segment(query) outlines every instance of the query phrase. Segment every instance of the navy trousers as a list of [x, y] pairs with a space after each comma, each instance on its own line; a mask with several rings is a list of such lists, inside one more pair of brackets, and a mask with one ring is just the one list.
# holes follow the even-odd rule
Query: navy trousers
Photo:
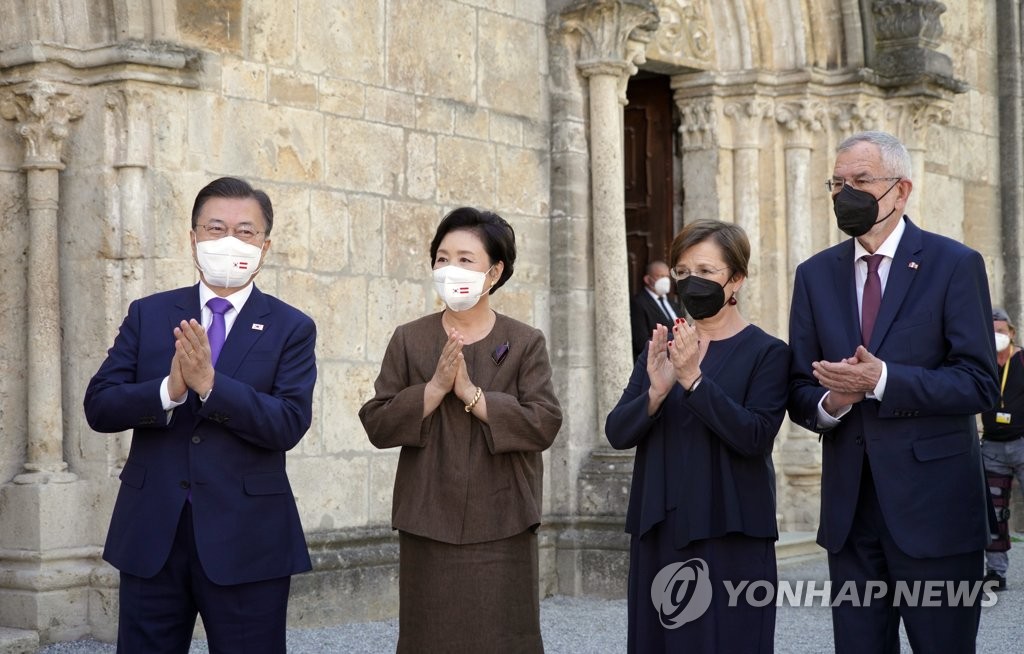
[[899, 626], [902, 618], [913, 652], [931, 654], [967, 654], [975, 652], [975, 642], [981, 616], [980, 591], [973, 605], [952, 605], [946, 593], [931, 597], [939, 606], [913, 605], [912, 595], [905, 593], [896, 605], [895, 589], [898, 583], [907, 589], [924, 588], [927, 581], [971, 584], [981, 581], [984, 564], [983, 550], [945, 557], [919, 559], [908, 556], [899, 549], [886, 525], [878, 500], [868, 461], [865, 457], [856, 513], [847, 541], [839, 552], [828, 556], [833, 598], [841, 594], [843, 583], [856, 584], [858, 598], [864, 598], [868, 582], [884, 582], [888, 591], [887, 595], [857, 606], [854, 602], [833, 603], [832, 614], [836, 654], [896, 654], [900, 653]]
[[151, 578], [142, 578], [122, 572], [120, 576], [120, 601], [117, 654], [185, 654], [189, 651], [197, 614], [202, 616], [211, 654], [285, 654], [286, 616], [291, 577], [227, 586], [215, 585], [204, 573], [195, 545], [190, 502], [186, 501], [168, 560], [158, 574]]

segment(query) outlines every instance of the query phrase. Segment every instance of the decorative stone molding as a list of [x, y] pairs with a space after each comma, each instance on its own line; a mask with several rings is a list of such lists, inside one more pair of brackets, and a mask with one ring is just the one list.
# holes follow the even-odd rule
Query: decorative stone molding
[[657, 9], [661, 21], [646, 52], [648, 59], [653, 63], [652, 68], [656, 70], [663, 67], [678, 68], [683, 67], [705, 69], [714, 63], [714, 43], [710, 35], [711, 28], [708, 16], [707, 0], [656, 0]]
[[0, 102], [0, 116], [8, 120], [17, 121], [17, 132], [25, 139], [26, 149], [23, 169], [62, 169], [61, 152], [63, 144], [68, 135], [68, 124], [83, 115], [83, 108], [79, 100], [65, 87], [45, 81], [35, 81], [9, 91]]
[[724, 115], [732, 119], [733, 128], [732, 132], [733, 148], [757, 148], [760, 140], [759, 135], [762, 121], [772, 114], [773, 104], [771, 100], [756, 97], [737, 101], [727, 102], [724, 106], [723, 111]]
[[923, 144], [927, 129], [933, 125], [949, 125], [952, 120], [952, 111], [949, 103], [945, 101], [919, 97], [891, 101], [886, 104], [885, 116], [889, 124], [893, 125], [893, 131], [908, 148], [912, 148], [916, 144]]
[[937, 50], [942, 32], [940, 17], [946, 10], [946, 5], [936, 0], [875, 0], [872, 5], [876, 50], [873, 68], [875, 75], [874, 83], [885, 88], [912, 86], [916, 92], [928, 92], [932, 95], [941, 95], [943, 91], [957, 93], [964, 92], [968, 86], [964, 82], [954, 79], [951, 58]]
[[861, 131], [879, 129], [884, 116], [883, 102], [876, 100], [862, 101], [842, 102], [834, 103], [830, 111], [832, 119], [842, 138], [846, 137]]
[[785, 139], [786, 147], [797, 147], [808, 148], [812, 147], [812, 135], [823, 130], [828, 118], [828, 114], [824, 104], [820, 101], [806, 100], [789, 102], [777, 103], [775, 109], [775, 119], [782, 126]]
[[675, 100], [681, 119], [679, 130], [682, 141], [683, 150], [689, 152], [709, 149], [717, 147], [718, 141], [718, 114], [715, 102], [710, 99], [688, 101], [680, 98], [677, 93]]
[[620, 75], [628, 71], [636, 54], [630, 54], [630, 40], [645, 44], [659, 23], [657, 11], [651, 0], [600, 0], [594, 1], [580, 0], [570, 5], [561, 16], [561, 27], [564, 32], [577, 32], [582, 36], [578, 63], [578, 67], [585, 76], [597, 74], [613, 74]]

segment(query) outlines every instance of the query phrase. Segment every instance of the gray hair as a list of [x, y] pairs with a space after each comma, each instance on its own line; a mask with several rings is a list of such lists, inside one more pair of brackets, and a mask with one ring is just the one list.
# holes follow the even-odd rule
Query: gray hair
[[858, 143], [869, 143], [878, 147], [883, 165], [887, 174], [911, 180], [913, 168], [909, 153], [903, 144], [894, 135], [880, 131], [865, 131], [853, 135], [844, 140], [837, 148], [837, 152], [842, 152], [850, 149]]

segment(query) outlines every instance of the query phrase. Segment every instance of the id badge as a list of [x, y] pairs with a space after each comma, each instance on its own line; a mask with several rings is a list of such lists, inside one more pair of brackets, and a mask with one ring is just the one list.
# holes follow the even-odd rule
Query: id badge
[[1011, 414], [1006, 412], [997, 412], [995, 420], [997, 424], [1011, 424]]

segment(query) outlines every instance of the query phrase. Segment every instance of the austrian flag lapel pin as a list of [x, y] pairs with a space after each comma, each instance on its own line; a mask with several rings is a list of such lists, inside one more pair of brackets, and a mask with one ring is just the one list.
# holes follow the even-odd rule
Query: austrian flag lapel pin
[[908, 268], [915, 270], [919, 269], [919, 265], [916, 261], [912, 261], [908, 263]]

